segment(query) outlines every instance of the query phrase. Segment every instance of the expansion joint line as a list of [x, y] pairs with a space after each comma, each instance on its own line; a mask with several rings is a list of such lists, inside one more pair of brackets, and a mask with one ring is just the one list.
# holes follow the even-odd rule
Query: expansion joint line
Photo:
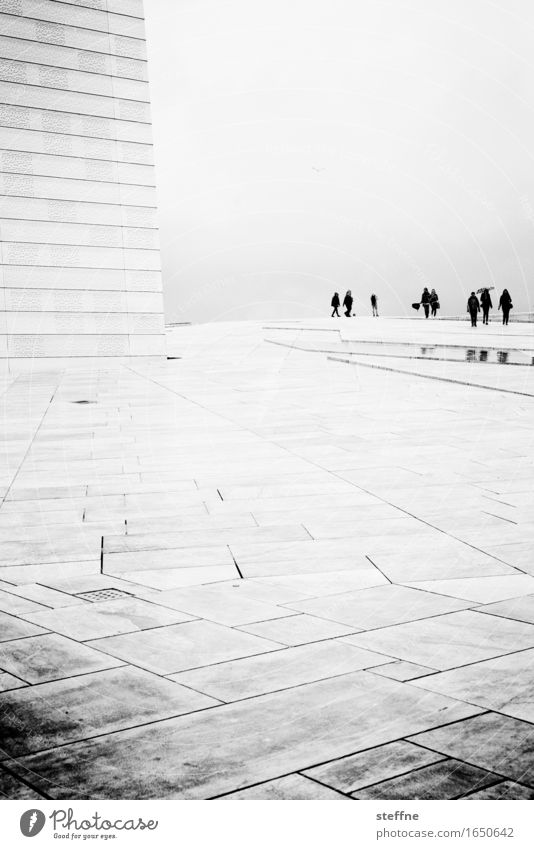
[[[61, 382], [61, 376], [57, 382], [43, 414], [34, 432], [29, 444], [19, 465], [5, 493], [0, 502], [0, 508], [4, 504], [26, 460], [38, 435], [46, 416], [50, 409]], [[10, 388], [15, 387], [18, 379], [17, 379]]]

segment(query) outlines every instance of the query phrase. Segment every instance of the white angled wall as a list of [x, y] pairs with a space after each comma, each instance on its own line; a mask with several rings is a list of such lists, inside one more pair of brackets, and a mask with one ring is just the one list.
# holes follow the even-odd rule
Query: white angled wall
[[14, 364], [31, 358], [152, 356], [164, 353], [163, 313], [145, 40], [142, 0], [0, 0], [0, 360]]

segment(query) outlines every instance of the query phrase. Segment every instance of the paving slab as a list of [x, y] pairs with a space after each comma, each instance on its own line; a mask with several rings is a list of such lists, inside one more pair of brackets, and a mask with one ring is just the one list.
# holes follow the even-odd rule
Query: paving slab
[[433, 544], [426, 546], [426, 551], [405, 552], [405, 538], [400, 546], [401, 553], [395, 555], [374, 550], [369, 550], [369, 555], [378, 568], [394, 583], [408, 583], [445, 578], [467, 578], [485, 576], [511, 575], [515, 572], [507, 560], [505, 564], [487, 553], [477, 551], [464, 544], [464, 549], [460, 550], [451, 545], [451, 551], [436, 550]]
[[170, 589], [208, 584], [236, 578], [238, 574], [234, 563], [228, 565], [193, 567], [156, 569], [147, 571], [139, 570], [130, 572], [126, 571], [119, 571], [116, 575], [111, 572], [105, 572], [112, 581], [115, 576], [131, 583], [133, 587], [137, 585], [163, 591]]
[[404, 622], [409, 622], [459, 610], [468, 606], [467, 602], [456, 601], [437, 594], [395, 585], [388, 584], [375, 588], [333, 595], [323, 598], [287, 604], [287, 608], [318, 616], [363, 630], [377, 629]]
[[504, 781], [482, 789], [466, 796], [464, 800], [530, 800], [534, 799], [534, 790], [523, 785], [509, 781]]
[[192, 530], [173, 532], [145, 533], [130, 533], [130, 528], [128, 535], [106, 536], [104, 542], [104, 551], [106, 555], [114, 553], [136, 551], [148, 551], [166, 549], [172, 549], [201, 547], [224, 546], [241, 542], [271, 540], [275, 543], [280, 541], [291, 540], [310, 540], [310, 535], [301, 524], [289, 525], [290, 526], [230, 528], [205, 528], [198, 530]]
[[356, 791], [353, 796], [358, 799], [456, 799], [495, 783], [499, 780], [498, 776], [479, 768], [451, 759], [447, 759], [411, 772], [406, 775], [397, 777]]
[[77, 607], [62, 608], [37, 614], [33, 613], [26, 614], [27, 619], [50, 630], [78, 641], [85, 641], [127, 633], [140, 631], [188, 621], [196, 618], [185, 613], [170, 609], [166, 606], [135, 598], [124, 598], [100, 603], [91, 603], [89, 609], [84, 609], [82, 614]]
[[527, 623], [534, 624], [534, 594], [490, 604], [476, 608], [480, 612]]
[[377, 586], [388, 583], [386, 578], [368, 562], [361, 564], [361, 568], [329, 571], [325, 572], [318, 571], [314, 574], [281, 575], [271, 578], [257, 578], [246, 581], [248, 593], [270, 591], [280, 604], [290, 604], [292, 601], [334, 595], [355, 590], [365, 589], [370, 586]]
[[511, 653], [521, 649], [534, 647], [534, 626], [497, 617], [491, 617], [493, 621], [489, 624], [485, 620], [490, 618], [474, 611], [461, 611], [415, 622], [412, 622], [354, 635], [350, 642], [370, 650], [381, 652], [418, 665], [444, 670]]
[[36, 684], [122, 665], [121, 661], [57, 634], [45, 633], [40, 629], [41, 636], [33, 636], [0, 644], [0, 668], [30, 684]]
[[408, 681], [416, 679], [422, 676], [428, 675], [436, 671], [428, 667], [426, 667], [404, 661], [396, 661], [373, 669], [373, 673], [400, 681]]
[[351, 793], [362, 787], [382, 782], [444, 759], [445, 755], [440, 755], [403, 740], [399, 740], [327, 763], [302, 773], [344, 793]]
[[523, 784], [534, 787], [534, 731], [532, 724], [499, 714], [486, 712], [482, 715], [457, 722], [409, 738], [412, 742], [448, 756], [459, 759]]
[[275, 641], [286, 646], [296, 646], [323, 640], [331, 639], [351, 634], [358, 630], [350, 626], [344, 626], [334, 622], [304, 614], [294, 614], [273, 621], [259, 622], [255, 624], [244, 626], [240, 626], [239, 630]]
[[[530, 718], [528, 668], [534, 623], [532, 404], [531, 369], [488, 363], [402, 360], [403, 374], [395, 357], [367, 357], [349, 366], [316, 351], [334, 338], [346, 349], [334, 320], [288, 324], [312, 352], [268, 344], [261, 322], [221, 323], [169, 330], [167, 342], [180, 361], [139, 362], [135, 368], [56, 370], [5, 383], [0, 488], [11, 488], [0, 508], [0, 609], [7, 642], [0, 642], [3, 695], [33, 704], [34, 694], [72, 686], [83, 693], [82, 679], [124, 678], [124, 708], [102, 711], [102, 738], [93, 697], [77, 700], [75, 737], [60, 741], [66, 702], [41, 713], [53, 748], [21, 757], [38, 760], [40, 789], [64, 795], [213, 797], [262, 792], [305, 799], [312, 781], [295, 773], [395, 743], [403, 737], [493, 709], [503, 711], [498, 729], [513, 753], [516, 776], [495, 767], [496, 752], [474, 725], [472, 735], [488, 762], [470, 760], [460, 751], [430, 753], [430, 757], [452, 758], [498, 776], [484, 792], [508, 782], [527, 787], [518, 767], [532, 757], [527, 723], [506, 713]], [[463, 344], [462, 357], [476, 340], [466, 323], [359, 320], [341, 326], [374, 343], [390, 336], [392, 342]], [[151, 703], [144, 689], [132, 689], [123, 667], [130, 661], [139, 673], [204, 699], [202, 686], [232, 704], [213, 704], [186, 717], [148, 718], [142, 728], [134, 725]], [[483, 329], [493, 354], [504, 345], [534, 351], [530, 328]], [[110, 588], [124, 593], [122, 600], [81, 600], [76, 594]], [[427, 773], [444, 797], [456, 791], [442, 772]], [[23, 786], [36, 793], [35, 775], [14, 758], [9, 763], [27, 777]], [[446, 686], [451, 695], [433, 692], [429, 686]], [[85, 725], [88, 739], [73, 742]], [[383, 774], [374, 783], [386, 783], [396, 776]], [[106, 548], [101, 570], [101, 536]]]
[[61, 563], [46, 564], [42, 563], [33, 563], [21, 566], [0, 567], [0, 579], [13, 585], [26, 584], [39, 581], [52, 581], [60, 575], [75, 574], [79, 575], [86, 574], [100, 574], [100, 555], [98, 559], [79, 561], [65, 561]]
[[236, 587], [228, 586], [223, 589], [213, 590], [210, 586], [160, 592], [157, 598], [158, 604], [167, 606], [215, 622], [226, 625], [233, 626], [285, 617], [288, 615], [288, 611], [277, 606], [249, 598], [241, 593], [239, 583]]
[[216, 700], [146, 671], [127, 666], [119, 668], [87, 674], [0, 694], [0, 709], [2, 734], [1, 757], [17, 758], [22, 755], [55, 747], [66, 743], [89, 738], [153, 721], [204, 709], [219, 704]]
[[0, 798], [11, 800], [39, 800], [45, 798], [31, 787], [4, 770], [0, 768]]
[[121, 576], [122, 573], [144, 572], [154, 570], [188, 568], [229, 565], [234, 565], [234, 561], [227, 546], [214, 546], [138, 551], [130, 551], [123, 553], [109, 553], [104, 555], [103, 565], [106, 573]]
[[484, 707], [534, 724], [534, 650], [518, 651], [518, 652], [483, 662], [419, 679], [414, 684], [420, 687], [445, 694], [457, 699]]
[[351, 801], [348, 797], [329, 788], [323, 786], [314, 781], [300, 775], [295, 774], [277, 779], [219, 797], [219, 801], [234, 800], [338, 800]]
[[177, 625], [172, 625], [147, 631], [100, 639], [87, 644], [113, 657], [139, 666], [150, 671], [165, 675], [218, 663], [229, 660], [279, 649], [279, 643], [203, 620], [196, 620]]
[[247, 698], [349, 673], [388, 662], [388, 658], [335, 640], [282, 649], [265, 654], [219, 664], [171, 676], [175, 681], [226, 702]]
[[[430, 693], [424, 695], [408, 685], [357, 672], [350, 675], [203, 711], [192, 716], [166, 720], [136, 730], [120, 732], [8, 762], [10, 769], [22, 778], [29, 770], [36, 779], [36, 787], [45, 789], [54, 798], [108, 798], [112, 786], [115, 798], [208, 798], [311, 767], [316, 764], [471, 715], [479, 710]], [[390, 704], [396, 704], [395, 715], [391, 715]]]
[[[46, 629], [42, 628], [23, 619], [6, 613], [0, 613], [0, 643], [19, 639], [45, 633]], [[0, 652], [3, 651], [0, 644]]]
[[44, 585], [36, 583], [29, 583], [16, 585], [9, 591], [23, 599], [31, 600], [49, 608], [63, 608], [75, 606], [82, 606], [86, 604], [84, 600], [67, 593], [56, 590]]
[[424, 581], [423, 582], [409, 583], [411, 587], [483, 604], [514, 598], [534, 592], [534, 579], [530, 575], [517, 574], [498, 577], [485, 577], [468, 579]]
[[8, 673], [0, 672], [0, 692], [3, 692], [22, 687], [27, 686], [26, 682]]
[[9, 591], [10, 585], [5, 584], [6, 590], [0, 590], [0, 611], [6, 613], [14, 615], [47, 610], [47, 608], [40, 604], [14, 594]]

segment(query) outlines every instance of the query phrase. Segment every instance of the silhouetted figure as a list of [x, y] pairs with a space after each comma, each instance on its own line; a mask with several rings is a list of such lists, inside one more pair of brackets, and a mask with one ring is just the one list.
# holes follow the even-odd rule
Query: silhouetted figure
[[477, 317], [480, 310], [480, 304], [478, 299], [474, 291], [473, 291], [468, 299], [467, 304], [467, 310], [470, 314], [471, 320], [471, 326], [476, 328], [477, 324]]
[[372, 312], [373, 317], [378, 317], [378, 311], [377, 296], [374, 294], [372, 294], [370, 300], [371, 300]]
[[421, 303], [423, 306], [425, 314], [425, 318], [428, 319], [429, 315], [430, 305], [430, 294], [427, 287], [425, 287], [421, 297]]
[[509, 315], [510, 311], [513, 306], [511, 297], [507, 289], [504, 289], [500, 297], [498, 309], [502, 309], [503, 317], [502, 321], [503, 325], [508, 325]]
[[483, 316], [483, 324], [489, 324], [489, 310], [493, 308], [491, 297], [488, 289], [486, 287], [482, 292], [480, 298], [480, 304], [482, 308]]
[[344, 298], [343, 305], [345, 309], [345, 316], [350, 317], [352, 312], [353, 300], [352, 293], [351, 295], [351, 290], [348, 290]]
[[338, 310], [340, 305], [340, 300], [339, 295], [336, 291], [332, 297], [331, 304], [332, 308], [333, 306], [333, 310], [331, 316], [332, 318], [335, 314], [335, 316], [340, 317]]
[[437, 294], [435, 289], [432, 289], [430, 295], [430, 299], [431, 313], [432, 317], [436, 317], [437, 311], [440, 307], [438, 294]]

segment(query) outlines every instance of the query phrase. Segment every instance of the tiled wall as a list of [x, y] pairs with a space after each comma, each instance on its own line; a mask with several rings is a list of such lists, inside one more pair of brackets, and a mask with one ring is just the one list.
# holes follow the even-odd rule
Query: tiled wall
[[145, 40], [142, 0], [0, 0], [0, 360], [14, 363], [26, 358], [147, 356], [164, 353], [163, 313]]

